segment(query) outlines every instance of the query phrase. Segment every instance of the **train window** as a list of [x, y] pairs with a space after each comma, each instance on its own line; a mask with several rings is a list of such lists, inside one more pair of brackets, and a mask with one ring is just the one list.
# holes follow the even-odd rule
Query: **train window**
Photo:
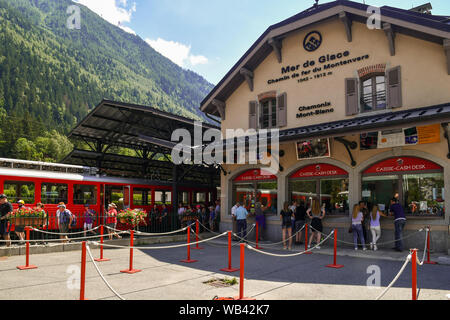
[[83, 204], [88, 204], [93, 205], [97, 204], [97, 187], [92, 185], [74, 185], [73, 198], [73, 203], [78, 205]]
[[182, 203], [185, 206], [190, 205], [189, 196], [189, 192], [185, 192], [181, 191], [179, 192], [178, 193], [178, 203]]
[[169, 191], [155, 191], [155, 204], [159, 205], [163, 204], [170, 205], [171, 203], [171, 192]]
[[46, 183], [42, 183], [41, 190], [41, 202], [45, 204], [57, 204], [60, 202], [68, 203], [68, 185], [66, 184]]
[[193, 200], [194, 204], [202, 204], [206, 202], [206, 198], [207, 194], [206, 192], [194, 192], [193, 195]]
[[8, 200], [13, 203], [17, 202], [19, 200], [23, 200], [27, 204], [35, 204], [35, 185], [33, 182], [15, 181], [4, 181], [4, 194], [8, 195]]
[[133, 190], [133, 205], [138, 206], [146, 206], [151, 205], [151, 189], [135, 188]]

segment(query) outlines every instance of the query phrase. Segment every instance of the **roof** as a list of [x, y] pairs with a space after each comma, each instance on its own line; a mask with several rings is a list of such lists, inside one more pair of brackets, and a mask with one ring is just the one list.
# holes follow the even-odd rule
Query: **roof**
[[[385, 112], [381, 114], [358, 117], [353, 119], [344, 120], [294, 128], [279, 131], [278, 135], [280, 142], [297, 141], [315, 138], [335, 138], [357, 134], [402, 128], [407, 128], [415, 126], [422, 126], [450, 122], [450, 102], [444, 104], [420, 108], [416, 109], [393, 112]], [[235, 143], [231, 140], [223, 140], [222, 144]], [[271, 138], [271, 130], [266, 134], [269, 142]], [[246, 142], [249, 142], [249, 136], [245, 136]]]
[[[128, 148], [146, 149], [150, 151], [155, 151], [155, 144], [146, 141], [146, 137], [156, 138], [170, 142], [174, 129], [187, 129], [194, 137], [194, 125], [196, 121], [191, 119], [165, 112], [151, 107], [108, 100], [102, 100], [100, 104], [95, 108], [69, 133], [68, 137], [71, 138], [83, 139], [87, 141], [100, 142]], [[203, 130], [220, 128], [208, 123], [200, 122], [202, 126]], [[166, 147], [166, 150], [170, 155], [171, 149]], [[161, 151], [159, 146], [157, 151]]]
[[[273, 50], [272, 46], [267, 43], [270, 38], [280, 39], [288, 33], [297, 30], [308, 27], [312, 24], [334, 17], [338, 17], [339, 13], [344, 12], [354, 21], [365, 23], [368, 17], [367, 10], [369, 5], [354, 2], [345, 0], [339, 0], [314, 6], [287, 19], [269, 27], [256, 41], [205, 98], [201, 103], [201, 111], [217, 116], [220, 115], [212, 103], [214, 99], [225, 101], [245, 80], [244, 76], [239, 73], [241, 69], [255, 70], [257, 67]], [[395, 31], [429, 41], [442, 44], [444, 39], [450, 39], [450, 25], [446, 16], [435, 16], [387, 6], [380, 7], [383, 22], [391, 23], [395, 27]]]

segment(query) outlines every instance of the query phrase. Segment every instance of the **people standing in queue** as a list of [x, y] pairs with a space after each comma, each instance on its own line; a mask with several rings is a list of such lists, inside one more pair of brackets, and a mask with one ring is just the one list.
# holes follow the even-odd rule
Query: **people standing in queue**
[[406, 217], [405, 215], [403, 206], [398, 202], [396, 198], [392, 198], [394, 199], [391, 199], [390, 206], [389, 210], [392, 215], [394, 215], [395, 239], [395, 247], [392, 249], [399, 252], [403, 252], [403, 230], [406, 224]]
[[[294, 214], [289, 206], [289, 202], [285, 202], [283, 206], [283, 210], [280, 213], [280, 219], [282, 222], [282, 229], [283, 249], [286, 250], [291, 250], [292, 248], [292, 218]], [[289, 247], [287, 247], [286, 242], [286, 233], [289, 240]]]
[[246, 235], [247, 237], [247, 218], [249, 214], [246, 208], [238, 203], [238, 207], [236, 210], [236, 219], [238, 235], [239, 236], [241, 241], [247, 242]]
[[296, 210], [294, 214], [295, 220], [295, 228], [294, 230], [296, 235], [296, 239], [295, 244], [302, 244], [302, 231], [300, 231], [304, 226], [305, 225], [306, 217], [306, 209], [305, 205], [303, 201], [301, 201], [299, 206], [296, 207]]
[[370, 244], [371, 251], [372, 250], [376, 251], [378, 250], [377, 243], [381, 236], [381, 232], [380, 217], [382, 216], [386, 217], [386, 215], [381, 211], [379, 209], [378, 205], [374, 205], [372, 209], [370, 225], [370, 229], [372, 236], [372, 240]]
[[13, 213], [13, 208], [10, 202], [8, 202], [7, 197], [5, 194], [1, 194], [0, 197], [0, 233], [4, 240], [6, 240], [6, 246], [10, 248], [11, 244], [9, 232], [9, 224], [8, 220], [9, 216]]
[[166, 204], [163, 204], [162, 207], [160, 219], [159, 221], [161, 225], [161, 229], [164, 233], [165, 232], [168, 230], [168, 210]]
[[59, 239], [64, 240], [61, 242], [65, 243], [69, 241], [68, 234], [73, 220], [73, 216], [71, 212], [67, 209], [65, 203], [61, 201], [58, 205], [58, 209], [56, 212], [58, 227], [59, 230], [61, 234]]
[[358, 250], [358, 236], [360, 240], [364, 251], [366, 250], [365, 244], [365, 240], [362, 227], [362, 223], [364, 218], [359, 204], [355, 204], [353, 209], [352, 220], [352, 229], [353, 235], [355, 252], [356, 251]]
[[236, 215], [236, 211], [239, 206], [239, 205], [238, 201], [231, 209], [232, 222], [233, 240], [234, 241], [240, 241], [233, 235], [236, 234], [237, 234], [237, 228]]
[[315, 237], [316, 243], [316, 248], [320, 250], [320, 246], [319, 246], [321, 238], [321, 233], [323, 232], [323, 228], [322, 221], [325, 216], [325, 209], [321, 208], [319, 200], [315, 199], [313, 199], [312, 206], [311, 208], [307, 210], [307, 215], [311, 220], [311, 228], [312, 234], [309, 240], [308, 248], [310, 248], [311, 244]]

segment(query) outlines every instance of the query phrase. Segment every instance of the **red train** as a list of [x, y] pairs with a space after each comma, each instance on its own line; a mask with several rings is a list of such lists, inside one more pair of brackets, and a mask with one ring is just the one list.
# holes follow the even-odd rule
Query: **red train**
[[[97, 214], [96, 225], [101, 224], [109, 203], [113, 202], [117, 205], [119, 210], [125, 208], [141, 208], [148, 212], [155, 204], [161, 207], [164, 203], [171, 213], [173, 199], [172, 188], [170, 184], [150, 185], [144, 180], [109, 177], [104, 177], [90, 174], [92, 168], [88, 167], [8, 159], [0, 159], [0, 193], [5, 193], [15, 209], [18, 207], [17, 200], [24, 200], [27, 207], [35, 207], [38, 202], [42, 202], [49, 217], [47, 230], [57, 230], [56, 217], [57, 206], [58, 202], [64, 202], [69, 210], [77, 216], [77, 226], [73, 229], [82, 229], [84, 223], [82, 215], [86, 202]], [[178, 187], [178, 203], [183, 202], [183, 206], [214, 201], [216, 197], [216, 190], [205, 188], [193, 188]]]

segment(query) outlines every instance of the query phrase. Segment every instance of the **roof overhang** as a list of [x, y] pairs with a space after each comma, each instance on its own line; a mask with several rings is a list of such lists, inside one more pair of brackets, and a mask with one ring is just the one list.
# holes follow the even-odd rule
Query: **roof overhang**
[[[256, 69], [259, 64], [263, 62], [266, 57], [273, 52], [274, 48], [270, 43], [272, 39], [281, 39], [287, 36], [288, 34], [330, 19], [339, 19], [339, 15], [344, 13], [353, 21], [365, 23], [372, 13], [367, 13], [368, 5], [358, 3], [350, 1], [340, 0], [320, 5], [315, 8], [309, 9], [270, 27], [265, 31], [201, 103], [201, 110], [206, 113], [216, 116], [221, 116], [220, 112], [215, 101], [225, 102], [231, 95], [246, 79], [240, 70], [244, 69], [252, 71]], [[450, 38], [450, 25], [437, 20], [431, 16], [414, 12], [410, 12], [389, 7], [381, 7], [382, 23], [388, 23], [395, 27], [395, 32], [401, 33], [443, 45], [445, 40]]]

